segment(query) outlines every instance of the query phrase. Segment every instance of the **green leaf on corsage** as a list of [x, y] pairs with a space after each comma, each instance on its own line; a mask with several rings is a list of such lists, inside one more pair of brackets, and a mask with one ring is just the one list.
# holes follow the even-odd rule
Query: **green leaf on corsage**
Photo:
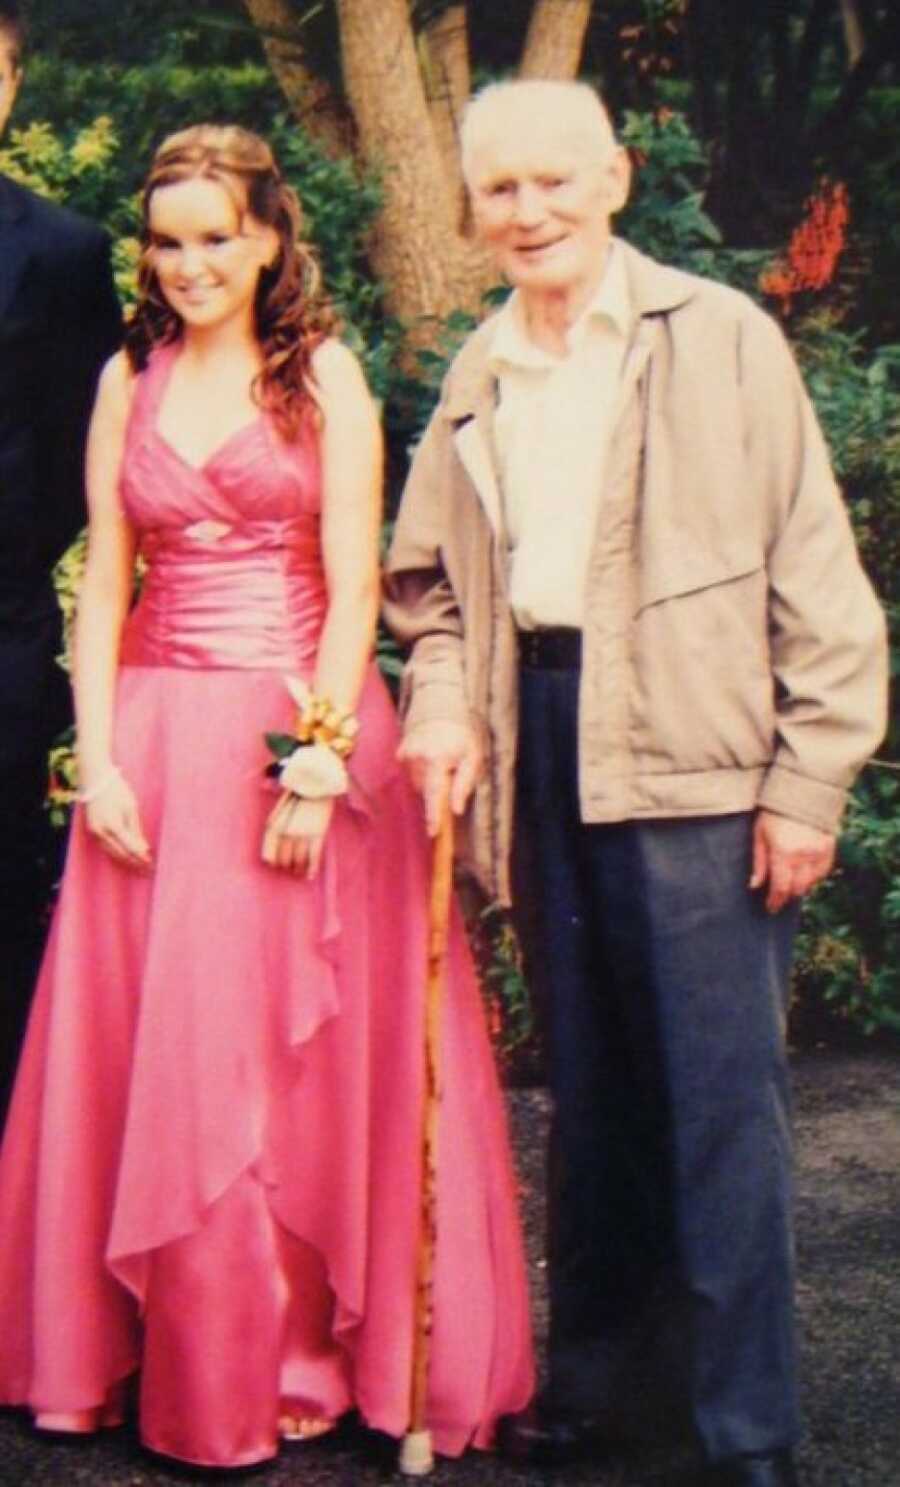
[[273, 732], [266, 732], [264, 736], [266, 745], [277, 761], [281, 761], [289, 757], [298, 748], [298, 741], [295, 736], [283, 733]]

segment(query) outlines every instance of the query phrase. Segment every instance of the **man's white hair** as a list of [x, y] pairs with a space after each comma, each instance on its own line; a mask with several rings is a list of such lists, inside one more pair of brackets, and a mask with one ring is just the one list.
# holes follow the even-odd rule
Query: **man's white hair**
[[593, 87], [584, 82], [527, 79], [505, 81], [487, 85], [468, 102], [462, 118], [460, 137], [463, 175], [470, 185], [473, 160], [479, 149], [504, 131], [516, 128], [516, 121], [546, 118], [549, 130], [563, 128], [581, 137], [603, 160], [616, 146], [615, 135], [606, 109]]

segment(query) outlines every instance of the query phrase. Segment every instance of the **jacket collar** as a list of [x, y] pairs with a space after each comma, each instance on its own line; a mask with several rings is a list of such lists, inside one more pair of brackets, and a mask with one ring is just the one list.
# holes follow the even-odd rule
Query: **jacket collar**
[[[490, 364], [490, 351], [496, 317], [492, 316], [471, 336], [454, 362], [442, 411], [445, 417], [455, 425], [493, 409], [496, 393], [496, 380]], [[695, 281], [691, 275], [658, 263], [621, 240], [616, 239], [624, 264], [630, 303], [637, 321], [675, 309], [692, 298], [696, 292]], [[637, 333], [640, 339], [642, 328], [639, 324]]]

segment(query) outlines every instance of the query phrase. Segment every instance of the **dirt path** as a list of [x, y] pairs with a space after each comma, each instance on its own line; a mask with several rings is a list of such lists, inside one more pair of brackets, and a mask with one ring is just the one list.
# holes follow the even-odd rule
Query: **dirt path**
[[[900, 1055], [820, 1053], [795, 1058], [798, 1165], [798, 1259], [805, 1432], [801, 1455], [802, 1487], [900, 1487]], [[4, 1487], [176, 1487], [187, 1482], [245, 1480], [263, 1487], [371, 1487], [392, 1479], [390, 1457], [363, 1456], [353, 1440], [286, 1451], [275, 1465], [250, 1475], [181, 1473], [143, 1454], [128, 1431], [115, 1432], [96, 1441], [55, 1444], [36, 1440], [21, 1414], [0, 1412], [0, 1484]], [[541, 1487], [550, 1481], [571, 1487], [662, 1487], [673, 1466], [690, 1464], [690, 1452], [666, 1446], [624, 1457], [608, 1465], [560, 1472], [551, 1479], [536, 1472], [518, 1472], [489, 1457], [471, 1454], [461, 1462], [442, 1462], [429, 1480], [436, 1487]], [[541, 1300], [541, 1172], [548, 1099], [541, 1091], [517, 1091], [510, 1096], [539, 1326], [544, 1322]]]
[[798, 1221], [799, 1307], [808, 1447], [805, 1457], [809, 1487], [900, 1487], [900, 1058], [872, 1057], [860, 1060], [815, 1053], [797, 1062]]

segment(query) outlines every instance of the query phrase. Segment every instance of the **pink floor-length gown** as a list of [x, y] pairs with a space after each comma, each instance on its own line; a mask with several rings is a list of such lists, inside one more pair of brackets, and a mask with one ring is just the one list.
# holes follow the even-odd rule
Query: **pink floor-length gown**
[[[115, 713], [114, 756], [135, 790], [156, 866], [148, 877], [118, 865], [92, 840], [76, 810], [65, 875], [41, 975], [0, 1161], [0, 1402], [60, 1413], [100, 1408], [118, 1383], [139, 1372], [140, 1434], [151, 1449], [197, 1464], [234, 1467], [274, 1455], [280, 1403], [329, 1417], [355, 1406], [370, 1425], [397, 1436], [407, 1428], [419, 1150], [427, 854], [420, 809], [395, 759], [398, 725], [374, 666], [364, 687], [350, 793], [336, 805], [319, 879], [311, 883], [262, 865], [259, 844], [273, 796], [264, 779], [266, 729], [289, 729], [294, 714], [283, 675], [310, 675], [326, 603], [320, 542], [320, 477], [314, 438], [286, 445], [263, 414], [195, 469], [156, 430], [157, 411], [179, 345], [157, 350], [137, 383], [126, 443], [121, 495], [150, 567], [124, 637]], [[452, 936], [444, 1014], [434, 1338], [428, 1416], [437, 1449], [450, 1454], [489, 1442], [497, 1415], [525, 1404], [533, 1381], [524, 1268], [502, 1106], [470, 962], [458, 922]]]

